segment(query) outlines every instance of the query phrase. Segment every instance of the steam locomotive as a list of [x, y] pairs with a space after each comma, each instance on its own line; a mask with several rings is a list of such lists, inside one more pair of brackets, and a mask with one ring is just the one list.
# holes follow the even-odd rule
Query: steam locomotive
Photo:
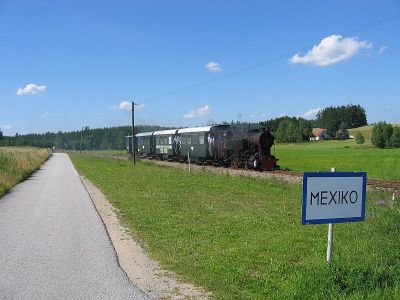
[[[277, 160], [271, 153], [271, 148], [274, 143], [274, 137], [266, 128], [250, 131], [244, 131], [239, 127], [231, 125], [215, 125], [202, 127], [175, 129], [141, 133], [135, 135], [135, 150], [138, 157], [174, 161], [179, 161], [184, 162], [189, 160], [201, 164], [210, 164], [240, 168], [263, 170], [271, 170], [278, 169]], [[132, 136], [126, 136], [126, 143], [127, 151], [132, 155]]]

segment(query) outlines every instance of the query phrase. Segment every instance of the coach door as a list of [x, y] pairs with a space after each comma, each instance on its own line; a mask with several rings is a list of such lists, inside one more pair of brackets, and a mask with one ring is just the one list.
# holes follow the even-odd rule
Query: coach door
[[225, 147], [225, 140], [224, 142], [225, 135], [226, 133], [221, 131], [216, 133], [216, 144], [218, 156], [218, 159], [222, 159], [224, 157]]

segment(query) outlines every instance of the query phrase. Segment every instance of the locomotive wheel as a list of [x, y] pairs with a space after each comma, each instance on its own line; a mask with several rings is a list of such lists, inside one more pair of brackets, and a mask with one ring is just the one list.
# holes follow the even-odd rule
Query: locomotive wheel
[[239, 168], [239, 164], [237, 160], [233, 160], [232, 163], [232, 168], [237, 169]]

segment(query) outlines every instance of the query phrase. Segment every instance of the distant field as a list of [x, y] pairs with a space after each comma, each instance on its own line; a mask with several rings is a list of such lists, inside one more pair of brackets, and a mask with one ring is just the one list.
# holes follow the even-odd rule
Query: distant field
[[337, 171], [363, 171], [368, 172], [368, 178], [388, 180], [400, 180], [400, 149], [380, 149], [365, 145], [360, 145], [356, 144], [355, 140], [347, 140], [343, 141], [324, 141], [296, 144], [277, 144], [275, 150], [276, 155], [279, 159], [279, 165], [284, 169], [286, 168], [291, 170], [300, 172], [311, 171], [330, 171], [331, 167], [336, 167]]
[[192, 174], [182, 170], [139, 163], [133, 168], [131, 163], [127, 161], [70, 154], [76, 168], [101, 189], [120, 212], [120, 217], [143, 243], [152, 257], [161, 262], [163, 266], [176, 272], [189, 281], [200, 285], [214, 293], [216, 299], [375, 299], [400, 299], [400, 254], [398, 247], [400, 240], [400, 211], [387, 205], [378, 205], [377, 201], [392, 197], [382, 191], [368, 192], [366, 222], [339, 224], [335, 225], [335, 248], [333, 265], [329, 267], [325, 263], [327, 225], [301, 226], [301, 186], [257, 179], [205, 173]]
[[49, 156], [50, 152], [46, 149], [30, 148], [4, 147], [0, 147], [0, 197], [4, 195], [8, 189], [12, 187], [16, 184], [23, 180], [28, 176], [34, 171], [38, 169]]
[[362, 132], [361, 133], [364, 137], [366, 140], [370, 141], [371, 137], [371, 134], [373, 125], [367, 125], [362, 127], [350, 129], [347, 131], [349, 131], [349, 135], [356, 136], [358, 132]]
[[[356, 136], [358, 132], [362, 132], [360, 133], [370, 142], [373, 125], [368, 125], [362, 127], [350, 129], [347, 131], [349, 131], [349, 135]], [[400, 127], [400, 124], [391, 124], [394, 126]]]

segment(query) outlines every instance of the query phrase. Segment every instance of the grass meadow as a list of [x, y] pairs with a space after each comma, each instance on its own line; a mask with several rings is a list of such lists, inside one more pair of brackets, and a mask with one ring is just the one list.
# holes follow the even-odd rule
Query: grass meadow
[[202, 286], [213, 293], [216, 299], [379, 299], [400, 299], [400, 208], [389, 205], [387, 200], [392, 196], [383, 190], [368, 191], [366, 222], [336, 224], [334, 238], [334, 260], [330, 267], [326, 262], [327, 225], [301, 225], [301, 186], [297, 184], [288, 184], [260, 179], [205, 173], [192, 174], [183, 170], [148, 164], [139, 162], [135, 167], [128, 161], [71, 154], [71, 158], [78, 171], [99, 187], [118, 210], [121, 218], [147, 250], [149, 254], [166, 268], [174, 271], [186, 280]]
[[368, 178], [387, 180], [400, 180], [400, 148], [394, 149], [379, 149], [371, 146], [369, 139], [364, 145], [357, 145], [354, 139], [340, 141], [322, 141], [297, 144], [277, 144], [275, 147], [276, 156], [280, 159], [278, 162], [282, 169], [287, 169], [299, 172], [312, 171], [330, 171], [331, 167], [336, 167], [337, 171], [364, 171], [368, 173]]
[[2, 196], [12, 187], [23, 180], [33, 172], [38, 169], [49, 156], [50, 152], [46, 149], [14, 147], [0, 147], [0, 197]]

